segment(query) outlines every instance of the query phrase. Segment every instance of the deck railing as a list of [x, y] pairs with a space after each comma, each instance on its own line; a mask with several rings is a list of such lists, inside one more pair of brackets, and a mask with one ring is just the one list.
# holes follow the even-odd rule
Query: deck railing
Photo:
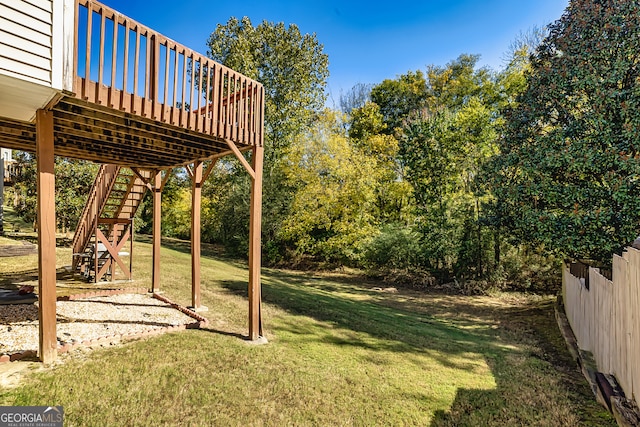
[[105, 106], [245, 145], [262, 145], [264, 105], [264, 90], [261, 84], [177, 43], [96, 1], [90, 0], [77, 0], [76, 23], [74, 92], [78, 98]]

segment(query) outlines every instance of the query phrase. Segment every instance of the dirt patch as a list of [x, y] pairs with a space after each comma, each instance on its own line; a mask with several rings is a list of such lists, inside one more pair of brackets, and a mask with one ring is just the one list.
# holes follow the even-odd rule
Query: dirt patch
[[42, 368], [42, 364], [34, 361], [18, 361], [20, 362], [8, 363], [4, 363], [0, 364], [0, 388], [13, 388], [20, 385], [22, 379], [25, 375]]

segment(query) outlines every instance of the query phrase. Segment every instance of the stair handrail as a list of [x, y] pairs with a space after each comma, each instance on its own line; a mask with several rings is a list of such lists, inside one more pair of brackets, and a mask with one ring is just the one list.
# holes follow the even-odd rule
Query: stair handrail
[[[83, 253], [92, 234], [98, 219], [101, 214], [112, 188], [115, 183], [120, 167], [119, 165], [101, 165], [93, 185], [91, 189], [86, 203], [77, 225], [72, 245], [74, 254]], [[73, 266], [76, 267], [76, 257], [74, 257]]]

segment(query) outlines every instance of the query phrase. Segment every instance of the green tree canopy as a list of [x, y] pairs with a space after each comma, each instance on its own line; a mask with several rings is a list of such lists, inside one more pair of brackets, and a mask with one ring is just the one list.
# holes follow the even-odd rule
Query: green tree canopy
[[[86, 161], [76, 160], [59, 157], [55, 157], [55, 201], [57, 229], [67, 231], [74, 230], [84, 207], [87, 196], [95, 178], [99, 165]], [[37, 182], [36, 175], [36, 160], [34, 155], [24, 152], [19, 152], [17, 158], [21, 171], [15, 187], [18, 197], [17, 213], [27, 222], [36, 222], [36, 211], [37, 197], [36, 186]]]
[[319, 116], [313, 127], [293, 144], [287, 157], [289, 161], [286, 170], [287, 176], [298, 188], [295, 194], [291, 214], [286, 218], [282, 231], [283, 238], [292, 243], [298, 253], [316, 256], [328, 261], [353, 262], [359, 255], [359, 248], [373, 233], [373, 214], [375, 203], [375, 192], [379, 179], [375, 158], [367, 155], [352, 145], [346, 136], [335, 113], [328, 110]]
[[[263, 236], [267, 252], [267, 259], [274, 258], [282, 251], [278, 238], [283, 219], [289, 214], [294, 191], [284, 172], [285, 155], [298, 136], [304, 133], [318, 112], [324, 108], [326, 79], [328, 75], [328, 58], [314, 34], [302, 34], [296, 25], [275, 24], [265, 21], [254, 27], [248, 17], [240, 19], [232, 18], [224, 25], [218, 25], [208, 40], [209, 57], [263, 83], [265, 90], [265, 150], [263, 214]], [[245, 253], [248, 238], [249, 192], [250, 180], [239, 162], [223, 158], [209, 180], [216, 183], [214, 187], [205, 186], [205, 194], [209, 201], [207, 214], [203, 215], [203, 221], [212, 227], [204, 232], [209, 238], [226, 244], [227, 248], [239, 253]]]
[[467, 104], [473, 97], [481, 99], [488, 103], [492, 101], [491, 97], [497, 95], [493, 89], [493, 74], [488, 68], [476, 68], [480, 55], [461, 54], [456, 60], [450, 62], [444, 67], [432, 65], [428, 67], [427, 74], [428, 87], [426, 104], [430, 112], [436, 111], [443, 107], [453, 109], [461, 108]]
[[493, 186], [498, 199], [498, 206], [502, 224], [511, 229], [520, 240], [538, 244], [571, 257], [585, 258], [609, 263], [611, 255], [633, 240], [639, 233], [640, 205], [637, 198], [640, 188], [640, 22], [640, 3], [604, 0], [572, 0], [563, 16], [551, 26], [549, 35], [541, 44], [533, 57], [526, 90], [507, 113], [508, 123], [500, 145], [501, 153], [492, 166]]
[[386, 126], [386, 133], [392, 134], [395, 130], [403, 125], [403, 121], [413, 113], [419, 111], [424, 107], [427, 93], [427, 86], [425, 76], [422, 71], [409, 72], [400, 76], [396, 80], [387, 79], [372, 88], [371, 93], [371, 100], [378, 105]]
[[366, 102], [361, 106], [350, 110], [350, 116], [349, 137], [357, 141], [365, 140], [375, 135], [386, 133], [387, 125], [381, 112], [378, 104], [371, 102]]
[[476, 68], [478, 56], [462, 55], [444, 67], [429, 66], [427, 74], [427, 90], [424, 103], [425, 108], [420, 115], [408, 119], [404, 127], [400, 147], [400, 158], [405, 170], [405, 178], [412, 186], [424, 245], [425, 265], [431, 269], [446, 271], [456, 266], [461, 276], [473, 269], [472, 275], [482, 275], [485, 263], [481, 262], [486, 240], [479, 221], [482, 206], [489, 197], [484, 190], [477, 187], [477, 180], [483, 165], [496, 151], [497, 126], [499, 125], [498, 102], [500, 98], [495, 74], [484, 68]]
[[225, 25], [219, 24], [208, 40], [208, 55], [213, 59], [262, 83], [265, 88], [265, 122], [266, 158], [278, 157], [282, 149], [287, 147], [301, 130], [307, 126], [314, 112], [323, 109], [326, 97], [324, 90], [328, 73], [328, 57], [323, 51], [323, 47], [314, 34], [301, 34], [299, 29], [294, 23], [287, 27], [282, 23], [273, 23], [264, 21], [255, 28], [247, 16], [239, 20], [233, 16]]

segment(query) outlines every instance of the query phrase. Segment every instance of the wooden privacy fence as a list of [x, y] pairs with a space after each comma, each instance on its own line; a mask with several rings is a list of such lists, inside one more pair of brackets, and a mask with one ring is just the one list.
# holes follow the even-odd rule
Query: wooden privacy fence
[[588, 277], [577, 277], [573, 275], [570, 266], [565, 265], [563, 269], [563, 296], [566, 315], [581, 349], [592, 352], [600, 372], [614, 375], [628, 399], [635, 399], [637, 404], [640, 400], [640, 251], [628, 247], [622, 256], [614, 255], [613, 263], [612, 280], [607, 279], [597, 268], [588, 268]]

